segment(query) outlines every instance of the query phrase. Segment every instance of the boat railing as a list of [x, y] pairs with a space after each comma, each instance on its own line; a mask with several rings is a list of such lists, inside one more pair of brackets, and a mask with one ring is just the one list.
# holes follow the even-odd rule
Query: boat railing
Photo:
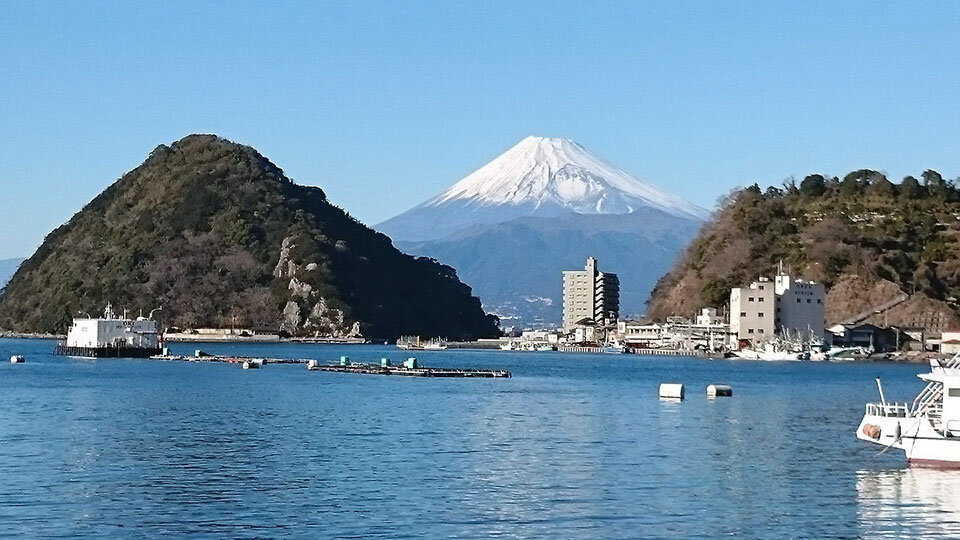
[[891, 417], [907, 417], [910, 410], [910, 404], [906, 403], [866, 403], [866, 414], [870, 416]]

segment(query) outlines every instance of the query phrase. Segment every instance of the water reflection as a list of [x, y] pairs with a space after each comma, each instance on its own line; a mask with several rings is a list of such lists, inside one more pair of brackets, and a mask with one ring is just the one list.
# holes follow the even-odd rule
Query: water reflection
[[857, 472], [857, 488], [859, 508], [858, 519], [863, 536], [875, 538], [895, 538], [960, 537], [960, 471], [949, 471], [919, 468], [899, 469]]

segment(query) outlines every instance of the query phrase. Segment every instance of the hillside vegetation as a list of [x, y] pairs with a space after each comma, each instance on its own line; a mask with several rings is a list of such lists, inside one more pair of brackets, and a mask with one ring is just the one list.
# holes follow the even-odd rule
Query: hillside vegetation
[[960, 194], [955, 183], [928, 169], [919, 180], [910, 175], [897, 185], [875, 170], [857, 170], [839, 179], [810, 174], [798, 184], [790, 180], [781, 188], [772, 187], [763, 192], [756, 184], [730, 194], [669, 273], [660, 279], [651, 296], [648, 313], [653, 319], [675, 314], [692, 315], [699, 307], [726, 305], [731, 287], [746, 284], [762, 275], [772, 276], [780, 260], [796, 276], [823, 282], [828, 287], [827, 322], [839, 322], [906, 293], [908, 300], [884, 313], [882, 323], [932, 327], [956, 324], [960, 293]]
[[63, 332], [77, 312], [99, 313], [107, 302], [135, 313], [163, 306], [158, 314], [165, 325], [182, 327], [231, 326], [282, 329], [292, 334], [389, 338], [406, 333], [465, 338], [497, 335], [496, 319], [485, 315], [469, 287], [459, 281], [453, 268], [398, 252], [386, 236], [371, 230], [328, 202], [322, 189], [291, 183], [282, 170], [251, 148], [210, 135], [191, 135], [170, 146], [158, 146], [144, 163], [115, 182], [64, 225], [50, 233], [36, 253], [22, 264], [0, 296], [0, 329], [35, 332]]

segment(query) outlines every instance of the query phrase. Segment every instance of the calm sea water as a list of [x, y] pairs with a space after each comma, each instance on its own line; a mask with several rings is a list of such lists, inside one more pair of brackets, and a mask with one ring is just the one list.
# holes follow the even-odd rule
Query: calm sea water
[[[515, 376], [505, 380], [430, 380], [308, 372], [301, 366], [274, 365], [250, 372], [233, 365], [133, 360], [84, 360], [51, 356], [53, 342], [0, 339], [0, 535], [110, 537], [490, 538], [911, 538], [960, 537], [960, 474], [907, 468], [900, 451], [881, 455], [854, 440], [864, 401], [877, 399], [873, 377], [883, 376], [888, 399], [910, 399], [922, 386], [915, 376], [923, 366], [877, 364], [760, 363], [610, 355], [452, 351], [418, 353], [424, 365], [508, 368]], [[405, 357], [393, 347], [290, 345], [203, 345], [209, 352], [334, 360], [344, 353], [360, 361]], [[685, 382], [688, 394], [683, 403], [660, 402], [655, 394], [661, 381]], [[707, 400], [703, 390], [707, 383], [731, 383], [735, 397]], [[27, 364], [8, 364], [12, 353], [24, 354]], [[199, 345], [174, 345], [175, 352], [188, 353]]]

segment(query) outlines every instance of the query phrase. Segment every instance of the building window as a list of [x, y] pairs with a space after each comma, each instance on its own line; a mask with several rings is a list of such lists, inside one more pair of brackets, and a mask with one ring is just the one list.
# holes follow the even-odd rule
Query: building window
[[799, 298], [797, 298], [796, 302], [799, 303], [801, 302], [801, 299]]
[[764, 298], [763, 297], [759, 297], [758, 300], [758, 302], [763, 302], [764, 300]]
[[758, 333], [763, 334], [764, 332], [764, 330], [763, 329], [759, 329], [758, 332]]
[[754, 297], [748, 297], [748, 302], [754, 302]]
[[741, 312], [740, 315], [742, 317], [746, 317], [746, 312]]
[[817, 303], [820, 304], [822, 303], [822, 300], [821, 299], [817, 299]]
[[752, 334], [754, 333], [754, 329], [750, 328], [752, 329], [748, 329], [748, 334]]
[[811, 303], [811, 300], [809, 299], [807, 299], [807, 303]]
[[765, 315], [764, 314], [763, 312], [759, 312], [758, 315], [759, 318], [761, 318]]

